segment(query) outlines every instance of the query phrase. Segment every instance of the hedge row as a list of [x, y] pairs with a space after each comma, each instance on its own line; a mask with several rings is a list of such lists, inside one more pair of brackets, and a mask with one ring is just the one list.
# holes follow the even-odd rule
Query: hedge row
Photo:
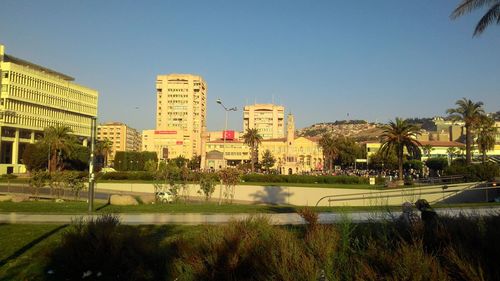
[[368, 178], [353, 176], [324, 176], [302, 175], [282, 175], [260, 174], [248, 174], [242, 176], [242, 180], [246, 182], [261, 182], [284, 183], [309, 183], [332, 184], [368, 184], [369, 180]]
[[[335, 184], [367, 184], [370, 182], [368, 178], [353, 176], [323, 176], [301, 175], [282, 175], [260, 174], [247, 174], [242, 176], [241, 180], [245, 182], [256, 182], [279, 183], [304, 183]], [[135, 171], [133, 172], [116, 172], [102, 173], [98, 174], [97, 179], [102, 180], [138, 180], [151, 181], [157, 178], [155, 173], [139, 171]], [[200, 172], [189, 172], [188, 181], [193, 182], [199, 181], [201, 174]], [[214, 179], [218, 181], [216, 174], [214, 174]]]

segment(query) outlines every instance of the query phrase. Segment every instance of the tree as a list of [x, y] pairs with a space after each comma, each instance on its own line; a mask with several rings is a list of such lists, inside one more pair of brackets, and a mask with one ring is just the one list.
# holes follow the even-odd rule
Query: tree
[[483, 115], [480, 119], [479, 123], [477, 127], [477, 137], [476, 142], [479, 150], [482, 154], [482, 159], [483, 165], [486, 161], [486, 155], [487, 151], [494, 149], [495, 145], [497, 129], [495, 126], [495, 121], [487, 116]]
[[42, 143], [46, 144], [49, 148], [50, 161], [49, 162], [49, 172], [60, 170], [63, 156], [64, 153], [69, 154], [75, 142], [74, 136], [70, 135], [72, 132], [71, 128], [66, 126], [56, 126], [58, 127], [50, 126], [52, 127], [45, 128]]
[[255, 172], [255, 164], [258, 160], [258, 147], [262, 140], [262, 136], [259, 134], [257, 129], [253, 128], [254, 129], [247, 129], [245, 134], [243, 135], [244, 141], [244, 143], [248, 145], [250, 147], [251, 153], [251, 167], [253, 172]]
[[463, 98], [463, 99], [456, 101], [457, 108], [452, 108], [447, 110], [447, 114], [449, 114], [451, 119], [455, 121], [462, 121], [465, 123], [466, 135], [466, 163], [469, 164], [471, 163], [471, 154], [472, 134], [472, 130], [475, 125], [479, 122], [480, 116], [485, 112], [482, 108], [483, 103], [479, 102], [475, 103], [469, 99]]
[[43, 170], [47, 169], [49, 148], [48, 145], [41, 143], [37, 143], [33, 144], [27, 144], [23, 152], [22, 157], [23, 164], [25, 164], [27, 170], [31, 172], [36, 171]]
[[189, 160], [182, 156], [179, 156], [175, 158], [170, 161], [173, 161], [177, 167], [181, 168], [186, 166]]
[[416, 137], [419, 133], [419, 127], [409, 124], [403, 119], [397, 117], [393, 123], [392, 121], [387, 125], [383, 126], [382, 145], [380, 151], [387, 156], [391, 151], [395, 151], [398, 161], [399, 175], [399, 179], [403, 180], [403, 167], [404, 149], [406, 148], [408, 154], [414, 158], [420, 157], [420, 150], [421, 144], [416, 139]]
[[465, 14], [473, 12], [474, 10], [483, 8], [487, 7], [488, 11], [484, 14], [477, 24], [475, 28], [473, 36], [479, 35], [491, 24], [495, 22], [500, 25], [500, 0], [462, 0], [458, 7], [453, 11], [450, 17], [453, 19], [455, 19]]
[[[240, 179], [240, 171], [234, 168], [224, 168], [226, 169], [219, 170], [218, 174], [221, 181], [221, 184], [224, 185], [224, 197], [232, 203], [234, 196], [235, 190], [235, 186], [239, 183]], [[221, 200], [222, 200], [221, 194], [220, 193], [219, 201], [219, 205], [221, 204]], [[222, 191], [222, 186], [221, 188], [221, 193]]]
[[347, 137], [342, 136], [337, 138], [336, 139], [338, 150], [338, 157], [337, 162], [344, 166], [353, 165], [357, 159], [363, 157], [363, 151], [361, 147], [355, 142], [353, 138]]
[[108, 166], [108, 158], [110, 153], [111, 153], [113, 145], [113, 144], [114, 143], [107, 138], [102, 139], [104, 140], [99, 140], [96, 142], [95, 151], [96, 156], [102, 156], [103, 158], [104, 167]]
[[338, 148], [336, 139], [330, 134], [327, 134], [323, 135], [319, 142], [319, 144], [323, 151], [324, 159], [324, 164], [328, 163], [328, 167], [329, 167], [328, 171], [331, 172], [333, 168], [333, 164], [337, 158], [339, 154], [339, 148]]
[[450, 165], [453, 160], [453, 157], [458, 154], [459, 150], [455, 147], [450, 147], [447, 149], [447, 153], [449, 158]]
[[273, 167], [276, 162], [276, 158], [272, 155], [269, 149], [267, 149], [263, 154], [261, 163], [264, 168], [266, 169], [267, 173], [269, 173], [270, 168]]
[[205, 196], [205, 200], [208, 201], [212, 195], [215, 190], [215, 185], [214, 174], [204, 173], [202, 174], [201, 174], [199, 183], [200, 189], [198, 193], [202, 194], [201, 193]]
[[435, 149], [429, 144], [427, 144], [422, 146], [422, 149], [425, 155], [429, 158], [431, 156], [431, 152]]
[[199, 170], [201, 166], [201, 156], [194, 156], [188, 161], [187, 165], [190, 170]]

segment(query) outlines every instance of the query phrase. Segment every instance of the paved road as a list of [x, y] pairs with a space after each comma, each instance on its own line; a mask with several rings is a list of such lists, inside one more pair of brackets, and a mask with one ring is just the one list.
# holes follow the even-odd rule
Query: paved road
[[[174, 214], [150, 213], [148, 214], [119, 214], [120, 218], [123, 224], [138, 225], [142, 224], [146, 225], [153, 224], [185, 224], [189, 225], [210, 224], [216, 224], [225, 223], [234, 219], [241, 220], [256, 214], [204, 214], [196, 213]], [[69, 223], [78, 218], [90, 218], [85, 214], [76, 214], [68, 215], [56, 214], [0, 213], [0, 223], [41, 223], [39, 224], [53, 223], [62, 224]], [[318, 214], [320, 222], [326, 224], [339, 222], [346, 218], [355, 223], [366, 222], [376, 220], [396, 218], [400, 215], [400, 212], [389, 213], [385, 212], [372, 211], [372, 212], [323, 213]], [[461, 214], [468, 216], [486, 216], [495, 214], [500, 215], [500, 207], [483, 207], [474, 209], [456, 208], [437, 209], [438, 215], [457, 216]], [[257, 214], [269, 218], [273, 224], [279, 225], [294, 224], [304, 224], [304, 220], [295, 213], [281, 213], [279, 214]]]

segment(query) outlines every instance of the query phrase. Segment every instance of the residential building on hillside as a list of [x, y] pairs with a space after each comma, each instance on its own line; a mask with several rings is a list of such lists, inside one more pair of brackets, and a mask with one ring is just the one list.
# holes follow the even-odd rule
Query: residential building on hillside
[[107, 139], [113, 143], [112, 148], [107, 158], [108, 162], [106, 165], [110, 163], [114, 160], [115, 155], [117, 151], [140, 151], [141, 147], [141, 135], [136, 129], [132, 128], [125, 124], [120, 122], [109, 122], [107, 123], [99, 124], [97, 128], [97, 134], [96, 136], [98, 140], [103, 140]]
[[86, 145], [91, 133], [92, 120], [97, 117], [98, 94], [96, 90], [74, 83], [74, 78], [40, 65], [6, 54], [4, 45], [0, 45], [0, 86], [1, 90], [0, 103], [0, 174], [11, 173], [22, 173], [26, 171], [25, 166], [20, 162], [25, 146], [34, 142], [42, 137], [44, 129], [51, 126], [67, 126], [71, 128], [74, 135], [78, 137], [82, 143]]
[[257, 129], [260, 135], [265, 139], [283, 138], [285, 133], [284, 107], [282, 106], [271, 104], [256, 104], [252, 105], [248, 105], [244, 107], [243, 116], [243, 133], [248, 129]]
[[[190, 158], [195, 155], [201, 155], [202, 149], [202, 136], [206, 130], [206, 109], [207, 87], [206, 83], [201, 76], [186, 74], [171, 74], [167, 75], [158, 75], [156, 82], [157, 107], [156, 120], [156, 131], [175, 132], [175, 134], [152, 134], [148, 133], [148, 138], [160, 137], [161, 141], [157, 142], [156, 146], [163, 144], [165, 145], [182, 141], [183, 151], [179, 154], [187, 158]], [[172, 141], [165, 141], [170, 137], [172, 137]], [[174, 154], [168, 153], [169, 157]], [[170, 147], [164, 147], [163, 148], [170, 149]]]

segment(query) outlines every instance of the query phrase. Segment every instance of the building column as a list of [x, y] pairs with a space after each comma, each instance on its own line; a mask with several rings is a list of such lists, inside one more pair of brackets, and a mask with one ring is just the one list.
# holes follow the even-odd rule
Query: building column
[[18, 164], [19, 145], [19, 129], [16, 129], [15, 132], [15, 136], [14, 141], [12, 147], [12, 164]]
[[31, 131], [30, 138], [30, 143], [33, 144], [35, 143], [35, 131]]
[[84, 137], [82, 145], [86, 147], [88, 146], [88, 140], [89, 139], [85, 138]]

